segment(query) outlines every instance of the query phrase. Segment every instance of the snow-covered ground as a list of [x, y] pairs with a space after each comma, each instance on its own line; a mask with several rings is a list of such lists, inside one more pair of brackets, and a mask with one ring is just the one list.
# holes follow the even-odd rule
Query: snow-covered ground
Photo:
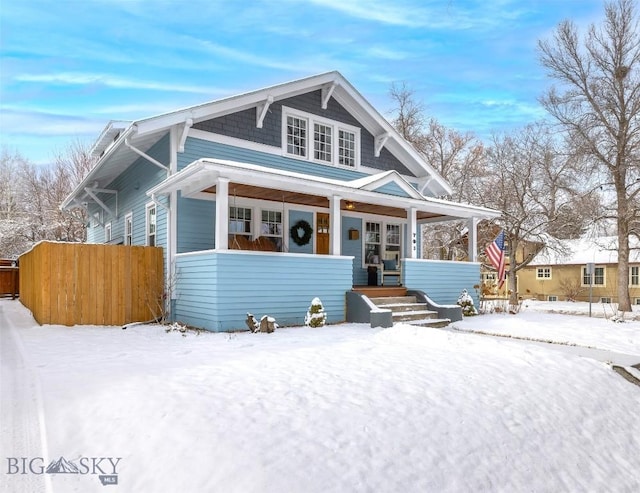
[[[373, 329], [359, 323], [317, 328], [281, 328], [272, 334], [167, 333], [159, 326], [107, 327], [37, 326], [19, 302], [0, 299], [0, 315], [17, 322], [17, 328], [1, 327], [2, 342], [13, 350], [3, 352], [2, 396], [41, 401], [44, 441], [39, 447], [19, 438], [0, 458], [45, 456], [43, 461], [81, 465], [84, 458], [117, 458], [117, 486], [102, 486], [96, 474], [47, 474], [51, 491], [192, 492], [521, 492], [596, 491], [635, 492], [640, 490], [640, 389], [613, 372], [609, 364], [524, 341], [460, 332], [476, 330], [585, 345], [623, 353], [640, 364], [640, 322], [616, 323], [584, 316], [543, 313], [544, 305], [526, 306], [519, 315], [494, 314], [468, 318], [455, 324], [456, 330], [427, 329], [401, 325], [388, 329]], [[10, 366], [22, 364], [21, 375], [34, 379], [35, 397], [4, 389], [16, 384]], [[0, 481], [7, 491], [28, 491], [28, 475], [7, 475], [7, 462], [2, 463]], [[3, 410], [19, 410], [19, 403], [3, 403]], [[3, 445], [10, 432], [3, 427]]]

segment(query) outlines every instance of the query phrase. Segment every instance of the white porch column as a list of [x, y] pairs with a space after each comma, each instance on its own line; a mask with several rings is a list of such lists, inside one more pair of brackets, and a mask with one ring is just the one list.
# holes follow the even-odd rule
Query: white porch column
[[471, 217], [468, 222], [468, 255], [469, 261], [473, 262], [477, 262], [478, 258], [477, 232], [477, 227], [480, 220], [476, 217]]
[[336, 195], [335, 195], [330, 198], [330, 236], [331, 240], [330, 247], [330, 255], [341, 255], [341, 211], [340, 207], [341, 203], [341, 197]]
[[216, 221], [215, 228], [215, 250], [228, 250], [228, 225], [229, 221], [228, 217], [229, 201], [229, 196], [228, 192], [229, 186], [229, 178], [218, 177], [216, 181], [216, 210], [215, 217]]
[[414, 259], [419, 258], [417, 247], [418, 241], [417, 209], [412, 207], [407, 210], [408, 226], [408, 257]]

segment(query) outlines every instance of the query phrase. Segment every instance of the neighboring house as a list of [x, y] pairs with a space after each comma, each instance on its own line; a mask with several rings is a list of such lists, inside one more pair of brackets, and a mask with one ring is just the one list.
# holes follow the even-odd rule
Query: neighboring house
[[[518, 272], [519, 296], [522, 298], [532, 298], [548, 301], [589, 301], [591, 292], [591, 302], [617, 303], [618, 259], [616, 237], [601, 237], [596, 239], [558, 240], [553, 249], [545, 247], [536, 255], [529, 265]], [[630, 253], [629, 272], [629, 289], [632, 303], [640, 305], [640, 252], [633, 248]], [[587, 268], [587, 264], [593, 264], [593, 283]]]
[[346, 320], [345, 293], [369, 282], [370, 267], [397, 267], [402, 285], [427, 292], [436, 302], [454, 304], [462, 288], [471, 291], [480, 276], [480, 263], [420, 260], [420, 226], [460, 218], [471, 224], [470, 259], [475, 261], [477, 249], [475, 227], [479, 220], [498, 216], [496, 211], [439, 199], [451, 193], [449, 185], [392, 127], [339, 72], [330, 72], [132, 122], [110, 122], [93, 148], [99, 163], [63, 203], [63, 208], [86, 207], [89, 215], [88, 241], [164, 247], [173, 317], [182, 322], [216, 331], [243, 329], [247, 312], [274, 316], [280, 325], [301, 324], [313, 297], [321, 298], [331, 323]]

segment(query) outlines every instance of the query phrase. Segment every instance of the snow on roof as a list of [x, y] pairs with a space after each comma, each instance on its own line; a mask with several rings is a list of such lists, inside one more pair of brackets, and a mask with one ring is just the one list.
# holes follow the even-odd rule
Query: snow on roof
[[[555, 244], [551, 247], [547, 245], [536, 255], [529, 265], [568, 265], [592, 263], [601, 264], [614, 264], [618, 262], [618, 243], [616, 235], [595, 238], [591, 237], [584, 237], [579, 239], [569, 240], [556, 240]], [[640, 243], [630, 238], [630, 246], [631, 248], [629, 261], [635, 263], [640, 263]]]

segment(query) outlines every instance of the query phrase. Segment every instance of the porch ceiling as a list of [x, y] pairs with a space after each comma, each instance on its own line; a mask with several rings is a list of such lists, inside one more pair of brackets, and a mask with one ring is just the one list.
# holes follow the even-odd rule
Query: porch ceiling
[[[230, 197], [237, 197], [264, 200], [274, 202], [309, 206], [328, 209], [330, 204], [327, 197], [315, 195], [243, 184], [241, 183], [231, 182], [229, 185], [229, 193]], [[379, 215], [401, 218], [407, 218], [407, 212], [405, 209], [357, 201], [351, 201], [343, 199], [341, 202], [341, 210], [366, 214]], [[424, 212], [418, 212], [417, 216], [418, 220], [431, 219], [447, 216]], [[205, 193], [216, 194], [216, 186], [212, 186], [202, 191]], [[352, 202], [353, 208], [347, 208], [347, 202]]]
[[[184, 198], [195, 198], [200, 194], [209, 195], [216, 192], [216, 186], [219, 179], [226, 180], [229, 185], [228, 190], [229, 195], [296, 204], [328, 208], [333, 196], [342, 199], [341, 210], [402, 218], [407, 218], [411, 209], [416, 211], [417, 220], [425, 222], [470, 218], [497, 217], [499, 212], [484, 208], [433, 198], [424, 197], [417, 192], [415, 197], [411, 196], [404, 197], [367, 189], [388, 181], [393, 182], [402, 188], [404, 178], [396, 174], [382, 173], [378, 178], [379, 182], [344, 181], [246, 163], [209, 158], [201, 158], [146, 192], [152, 198], [158, 194], [165, 194], [180, 190]], [[347, 209], [345, 200], [353, 202], [354, 207]]]

